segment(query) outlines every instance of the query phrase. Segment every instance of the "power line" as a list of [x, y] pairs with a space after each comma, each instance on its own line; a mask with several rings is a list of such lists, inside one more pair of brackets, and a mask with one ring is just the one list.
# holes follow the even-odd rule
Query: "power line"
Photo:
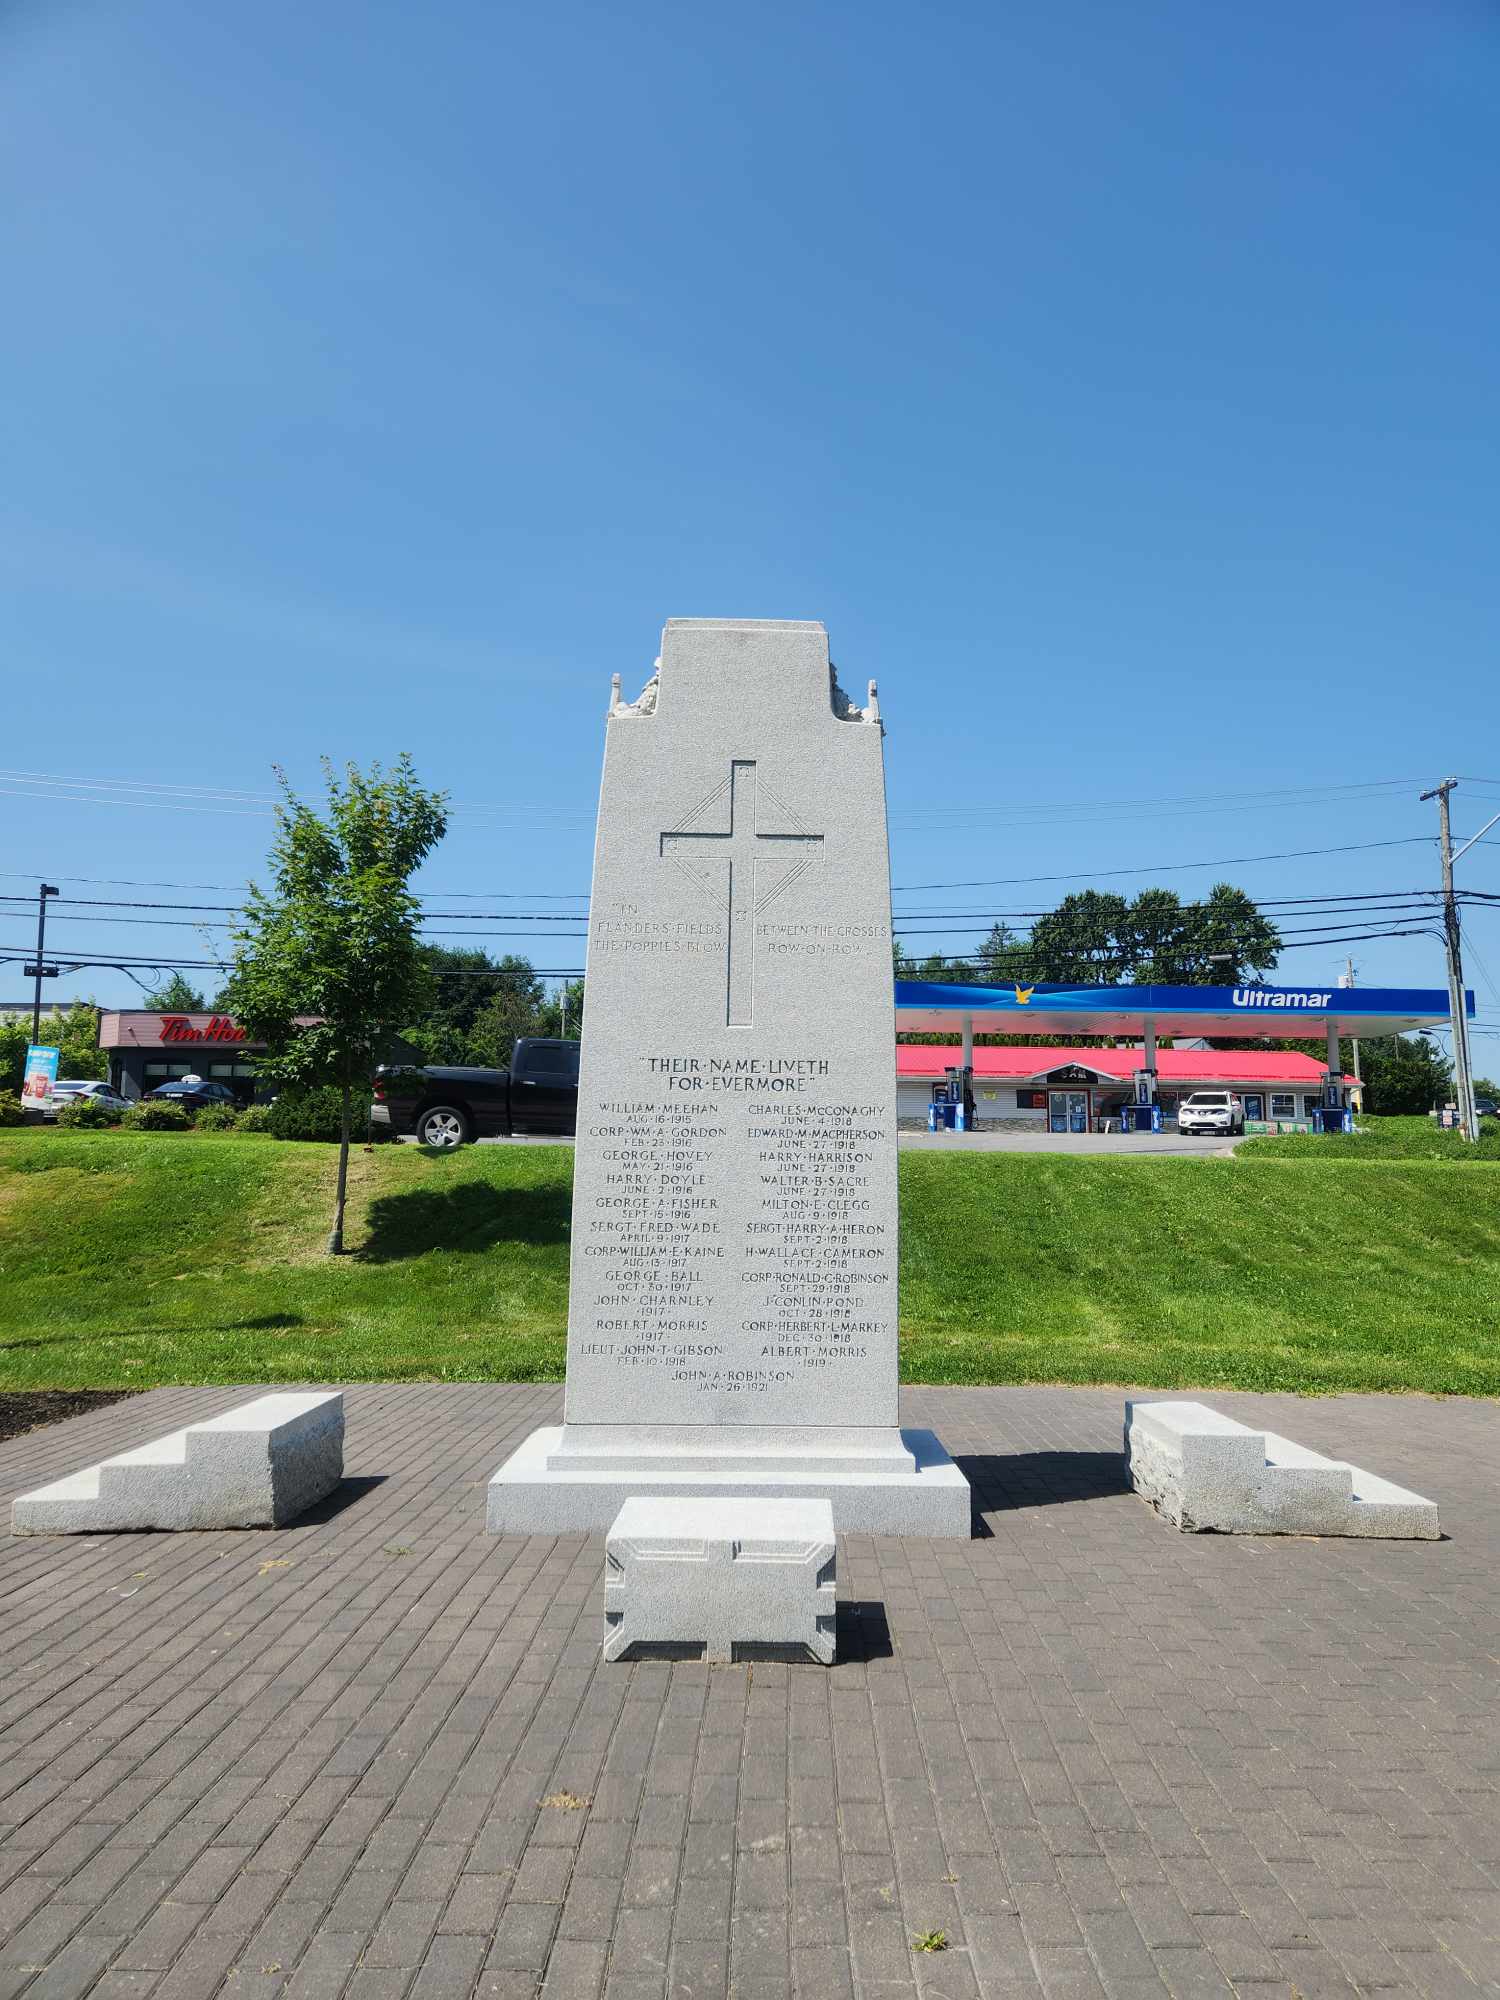
[[1170, 864], [1152, 864], [1126, 868], [1080, 870], [1062, 873], [1016, 877], [934, 882], [893, 887], [893, 894], [917, 893], [940, 889], [1020, 885], [1039, 882], [1085, 881], [1139, 874], [1177, 872], [1200, 868], [1241, 866], [1267, 861], [1369, 851], [1410, 844], [1433, 845], [1428, 836], [1410, 836], [1402, 838], [1305, 850], [1291, 850], [1265, 854]]

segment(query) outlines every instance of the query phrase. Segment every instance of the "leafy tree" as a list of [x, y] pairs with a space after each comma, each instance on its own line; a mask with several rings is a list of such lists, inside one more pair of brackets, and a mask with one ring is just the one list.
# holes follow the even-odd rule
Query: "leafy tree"
[[[38, 1044], [60, 1048], [59, 1076], [78, 1079], [102, 1079], [108, 1076], [108, 1054], [98, 1046], [100, 1010], [91, 1001], [42, 1017]], [[30, 1018], [20, 1021], [0, 1024], [0, 1090], [19, 1091], [23, 1075], [25, 1052], [32, 1039]]]
[[146, 993], [143, 997], [145, 1007], [158, 1011], [183, 1014], [205, 1011], [207, 1004], [203, 993], [192, 985], [180, 972], [174, 972], [163, 985]]
[[1130, 907], [1125, 898], [1115, 893], [1088, 890], [1067, 896], [1051, 914], [1035, 920], [1030, 936], [1026, 979], [1030, 982], [1047, 982], [1068, 985], [1107, 983], [1121, 979], [1127, 971], [1122, 940], [1128, 932]]
[[537, 1017], [534, 1033], [547, 1037], [578, 1038], [581, 1034], [584, 999], [584, 980], [578, 979], [565, 982], [560, 992], [548, 997], [543, 1004]]
[[1185, 977], [1179, 980], [1162, 979], [1161, 983], [1202, 983], [1226, 985], [1240, 984], [1247, 975], [1275, 969], [1282, 942], [1278, 931], [1246, 893], [1227, 883], [1217, 883], [1203, 902], [1185, 913], [1187, 946], [1181, 962]]
[[1067, 896], [1052, 913], [1034, 922], [1022, 976], [1034, 981], [1072, 985], [1104, 983], [1169, 984], [1236, 984], [1250, 971], [1261, 972], [1276, 966], [1280, 936], [1249, 896], [1227, 883], [1219, 883], [1201, 903], [1184, 905], [1174, 890], [1148, 887], [1129, 902], [1121, 895], [1090, 890]]
[[1486, 1077], [1477, 1077], [1473, 1079], [1476, 1098], [1500, 1102], [1500, 1085]]
[[545, 998], [545, 985], [526, 960], [510, 957], [503, 963], [509, 973], [504, 985], [488, 999], [475, 1018], [468, 1038], [474, 1060], [491, 1067], [503, 1067], [509, 1063], [516, 1038], [534, 1032]]
[[1410, 1036], [1380, 1037], [1360, 1040], [1364, 1107], [1373, 1114], [1426, 1114], [1453, 1094], [1452, 1070], [1436, 1044], [1422, 1034]]
[[325, 759], [327, 806], [324, 817], [296, 797], [278, 770], [283, 795], [270, 859], [274, 885], [269, 892], [251, 884], [243, 926], [233, 934], [234, 963], [223, 999], [251, 1039], [266, 1045], [256, 1061], [259, 1075], [292, 1090], [337, 1086], [342, 1105], [336, 1204], [327, 1250], [342, 1253], [352, 1101], [355, 1087], [366, 1083], [395, 1024], [423, 1014], [431, 992], [432, 970], [417, 937], [418, 903], [409, 886], [410, 877], [446, 831], [446, 797], [420, 787], [410, 758], [403, 754], [388, 773], [375, 763], [367, 774], [348, 764], [341, 779]]
[[[433, 974], [432, 997], [423, 1014], [422, 1026], [434, 1032], [452, 1031], [466, 1038], [486, 1004], [515, 985], [515, 968], [523, 966], [529, 975], [530, 968], [525, 961], [510, 957], [497, 961], [482, 949], [452, 948], [428, 944], [422, 946], [422, 956]], [[456, 1055], [448, 1060], [463, 1060]]]

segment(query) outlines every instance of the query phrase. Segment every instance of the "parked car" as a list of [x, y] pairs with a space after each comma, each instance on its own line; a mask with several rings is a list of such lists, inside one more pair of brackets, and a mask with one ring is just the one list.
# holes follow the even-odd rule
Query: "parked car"
[[1475, 1100], [1476, 1115], [1482, 1118], [1487, 1117], [1500, 1118], [1500, 1105], [1495, 1100], [1488, 1098], [1479, 1098]]
[[1238, 1094], [1228, 1090], [1198, 1090], [1180, 1102], [1178, 1109], [1178, 1128], [1181, 1133], [1242, 1134], [1245, 1129], [1245, 1113], [1243, 1101]]
[[411, 1068], [383, 1065], [375, 1074], [371, 1123], [400, 1135], [414, 1135], [421, 1144], [442, 1151], [482, 1137], [507, 1136], [519, 1132], [565, 1135], [576, 1130], [579, 1048], [577, 1040], [522, 1038], [516, 1042], [510, 1066], [504, 1069], [450, 1066]]
[[189, 1110], [196, 1110], [212, 1104], [223, 1104], [238, 1108], [239, 1101], [234, 1092], [223, 1083], [190, 1075], [158, 1086], [145, 1094], [146, 1100], [174, 1102]]
[[131, 1102], [106, 1081], [90, 1079], [58, 1079], [52, 1083], [50, 1096], [39, 1103], [38, 1114], [43, 1120], [55, 1120], [62, 1104], [84, 1098], [107, 1105], [111, 1110], [123, 1113]]

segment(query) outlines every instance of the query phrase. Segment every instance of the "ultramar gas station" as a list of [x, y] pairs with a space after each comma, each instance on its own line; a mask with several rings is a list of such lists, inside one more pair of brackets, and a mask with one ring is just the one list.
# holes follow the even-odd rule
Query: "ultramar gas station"
[[[1446, 989], [1243, 986], [976, 986], [897, 980], [895, 993], [897, 1033], [955, 1036], [956, 1050], [931, 1049], [932, 1057], [959, 1056], [931, 1078], [928, 1129], [972, 1130], [988, 1121], [976, 1097], [976, 1034], [1056, 1037], [1058, 1048], [1006, 1049], [1005, 1082], [1022, 1084], [1016, 1103], [1029, 1098], [1046, 1129], [1059, 1133], [1091, 1131], [1097, 1115], [1119, 1120], [1124, 1131], [1161, 1131], [1176, 1102], [1163, 1088], [1161, 1040], [1170, 1040], [1174, 1076], [1234, 1088], [1247, 1100], [1246, 1130], [1307, 1129], [1334, 1134], [1353, 1130], [1353, 1080], [1343, 1069], [1344, 1043], [1450, 1026], [1452, 1009]], [[1301, 1112], [1282, 1118], [1266, 1114], [1297, 1093], [1266, 1088], [1265, 1054], [1252, 1054], [1242, 1067], [1257, 1083], [1244, 1084], [1229, 1053], [1211, 1048], [1216, 1040], [1318, 1039], [1327, 1051], [1321, 1071], [1294, 1055], [1287, 1062], [1305, 1065], [1313, 1090], [1302, 1094]], [[1087, 1051], [1070, 1046], [1081, 1036], [1111, 1038], [1118, 1046]], [[1183, 1044], [1206, 1051], [1200, 1061], [1177, 1060]], [[1463, 996], [1466, 1016], [1475, 1014], [1474, 993]]]

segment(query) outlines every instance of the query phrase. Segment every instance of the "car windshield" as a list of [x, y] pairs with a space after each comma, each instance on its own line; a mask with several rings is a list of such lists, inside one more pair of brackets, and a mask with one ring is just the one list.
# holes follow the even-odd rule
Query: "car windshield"
[[1196, 1092], [1187, 1100], [1190, 1106], [1219, 1107], [1226, 1106], [1231, 1100], [1228, 1092]]

